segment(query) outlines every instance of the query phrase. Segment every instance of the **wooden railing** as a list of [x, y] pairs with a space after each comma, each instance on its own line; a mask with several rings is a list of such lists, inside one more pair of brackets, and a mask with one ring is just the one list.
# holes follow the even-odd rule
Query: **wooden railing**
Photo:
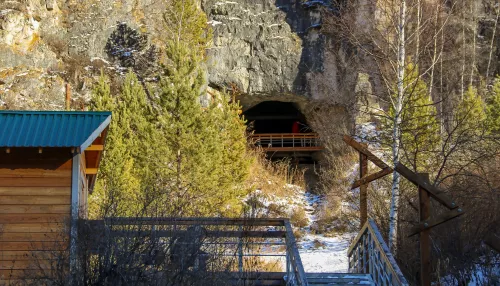
[[[255, 219], [211, 218], [154, 218], [142, 217], [140, 218], [110, 218], [102, 220], [86, 220], [85, 224], [88, 232], [94, 234], [91, 238], [93, 247], [92, 254], [97, 255], [110, 255], [109, 247], [118, 247], [127, 246], [129, 240], [136, 244], [139, 240], [151, 252], [164, 252], [163, 257], [175, 257], [184, 253], [173, 253], [174, 247], [171, 243], [182, 241], [183, 249], [200, 249], [196, 259], [207, 260], [201, 256], [211, 257], [211, 261], [218, 260], [225, 261], [231, 257], [236, 258], [234, 267], [239, 271], [229, 273], [233, 280], [245, 280], [247, 276], [253, 279], [266, 279], [268, 273], [264, 272], [257, 273], [256, 278], [251, 275], [251, 269], [244, 269], [250, 263], [245, 263], [246, 259], [253, 257], [286, 259], [286, 271], [281, 277], [287, 285], [307, 286], [307, 281], [299, 254], [291, 225], [288, 219]], [[156, 257], [147, 257], [147, 253], [133, 253], [135, 261], [144, 259], [156, 261]], [[115, 254], [123, 251], [110, 251]], [[180, 240], [174, 238], [190, 238]]]
[[398, 266], [383, 238], [373, 220], [369, 219], [365, 224], [351, 245], [348, 251], [349, 263], [349, 272], [354, 273], [367, 273], [371, 275], [376, 285], [385, 285], [404, 286], [409, 285]]
[[266, 134], [252, 134], [252, 142], [257, 146], [262, 148], [267, 151], [317, 151], [324, 149], [320, 143], [320, 136], [316, 133], [270, 133]]

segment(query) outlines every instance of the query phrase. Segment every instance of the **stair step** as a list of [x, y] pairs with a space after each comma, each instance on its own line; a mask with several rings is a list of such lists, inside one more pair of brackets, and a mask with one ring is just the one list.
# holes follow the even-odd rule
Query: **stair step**
[[375, 285], [370, 274], [363, 274], [341, 273], [306, 273], [307, 280], [310, 286], [311, 285], [317, 286], [328, 285]]

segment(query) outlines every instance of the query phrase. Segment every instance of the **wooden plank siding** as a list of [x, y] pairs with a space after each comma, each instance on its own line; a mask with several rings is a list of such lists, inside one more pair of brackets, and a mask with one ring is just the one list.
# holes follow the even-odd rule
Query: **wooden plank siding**
[[14, 167], [0, 164], [0, 282], [4, 280], [25, 278], [31, 269], [51, 269], [56, 256], [65, 256], [60, 251], [67, 249], [69, 238], [69, 222], [71, 206], [71, 170], [72, 166], [71, 159], [67, 158], [47, 168], [47, 163], [39, 159], [23, 160]]

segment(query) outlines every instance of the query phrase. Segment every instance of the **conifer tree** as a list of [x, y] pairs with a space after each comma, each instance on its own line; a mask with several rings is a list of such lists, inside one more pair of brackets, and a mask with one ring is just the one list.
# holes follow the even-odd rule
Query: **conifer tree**
[[[241, 183], [245, 180], [251, 161], [246, 151], [247, 145], [245, 121], [239, 117], [239, 113], [241, 109], [240, 105], [234, 101], [229, 101], [229, 96], [224, 93], [214, 98], [207, 114], [211, 119], [216, 129], [215, 136], [213, 139], [215, 143], [222, 147], [220, 150], [221, 154], [217, 163], [219, 165], [218, 172], [219, 172], [217, 184], [222, 192], [217, 196], [222, 196], [222, 200], [219, 205], [236, 207], [241, 205], [240, 200], [245, 190], [241, 189]], [[226, 215], [234, 215], [235, 209], [220, 209], [220, 213], [226, 213]], [[227, 213], [228, 211], [233, 213]]]
[[147, 159], [143, 154], [147, 154], [148, 146], [147, 138], [151, 135], [152, 130], [150, 122], [151, 113], [146, 102], [146, 96], [143, 89], [136, 76], [131, 71], [126, 77], [120, 94], [116, 96], [111, 95], [108, 80], [103, 74], [93, 91], [93, 109], [113, 111], [104, 156], [100, 168], [99, 177], [93, 194], [90, 199], [94, 202], [90, 204], [94, 208], [90, 210], [92, 216], [113, 215], [132, 215], [143, 207], [140, 204], [142, 197], [142, 187], [149, 174]]
[[500, 135], [500, 77], [497, 76], [494, 82], [490, 97], [487, 104], [487, 127], [490, 132], [496, 135]]
[[207, 107], [201, 108], [200, 97], [204, 89], [204, 75], [200, 67], [199, 56], [183, 43], [173, 43], [166, 48], [170, 64], [165, 66], [165, 74], [160, 83], [161, 90], [158, 104], [160, 111], [160, 121], [166, 144], [173, 152], [168, 164], [174, 175], [163, 182], [168, 194], [168, 199], [174, 215], [206, 215], [218, 213], [227, 204], [237, 198], [241, 193], [237, 186], [243, 179], [247, 166], [243, 163], [245, 151], [242, 147], [245, 143], [244, 132], [244, 126], [239, 119], [234, 107], [222, 101], [215, 100]]
[[220, 214], [229, 205], [240, 197], [243, 192], [239, 186], [247, 172], [248, 165], [244, 162], [246, 153], [243, 147], [246, 142], [244, 135], [244, 127], [239, 118], [234, 106], [214, 98], [212, 103], [203, 108], [200, 102], [201, 95], [205, 93], [205, 75], [202, 67], [204, 63], [204, 51], [207, 41], [207, 32], [206, 15], [196, 7], [195, 2], [191, 1], [176, 1], [167, 12], [165, 18], [168, 31], [172, 31], [171, 36], [166, 42], [165, 51], [166, 59], [159, 85], [160, 89], [157, 103], [159, 114], [159, 128], [163, 133], [165, 143], [172, 152], [170, 157], [163, 168], [171, 171], [170, 176], [161, 178], [161, 184], [165, 190], [166, 207], [172, 208], [168, 211], [174, 215], [209, 215]]
[[[112, 215], [140, 215], [181, 216], [231, 214], [241, 203], [241, 198], [245, 193], [242, 184], [248, 171], [249, 165], [246, 150], [245, 125], [239, 117], [239, 105], [229, 102], [227, 96], [214, 97], [208, 106], [201, 106], [201, 96], [206, 93], [204, 66], [206, 46], [210, 38], [205, 15], [192, 0], [186, 1], [174, 0], [164, 16], [167, 33], [163, 54], [162, 68], [158, 83], [153, 97], [146, 97], [144, 86], [139, 85], [136, 76], [130, 73], [125, 80], [121, 93], [115, 97], [111, 96], [109, 86], [103, 76], [94, 91], [94, 101], [96, 110], [113, 110], [113, 117], [109, 132], [105, 158], [101, 166], [99, 183], [92, 197], [101, 205], [116, 210]], [[106, 209], [97, 213], [110, 215]]]
[[455, 134], [456, 140], [460, 141], [459, 136], [466, 139], [471, 142], [471, 138], [481, 135], [484, 131], [484, 126], [486, 118], [486, 114], [484, 102], [477, 90], [474, 86], [469, 86], [463, 97], [455, 109], [454, 114], [454, 125], [456, 130]]
[[193, 0], [173, 0], [170, 4], [163, 15], [166, 43], [170, 43], [174, 42], [186, 44], [196, 55], [203, 57], [212, 37], [212, 32], [207, 23], [208, 20], [206, 14], [201, 11]]
[[[418, 67], [410, 62], [406, 68], [404, 83], [406, 93], [401, 114], [401, 144], [402, 162], [412, 167], [416, 172], [430, 172], [433, 159], [438, 148], [440, 139], [439, 132], [439, 123], [437, 117], [437, 110], [432, 100], [429, 95], [427, 84], [418, 76]], [[394, 110], [391, 105], [390, 112], [391, 118], [393, 118]]]

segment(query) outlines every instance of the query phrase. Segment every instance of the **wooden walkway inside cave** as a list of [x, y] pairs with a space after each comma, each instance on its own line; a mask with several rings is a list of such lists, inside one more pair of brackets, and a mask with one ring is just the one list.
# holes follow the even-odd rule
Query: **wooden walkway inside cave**
[[261, 134], [253, 134], [251, 138], [254, 145], [261, 148], [267, 152], [315, 152], [323, 150], [324, 148], [321, 144], [319, 135], [316, 133], [265, 133]]

